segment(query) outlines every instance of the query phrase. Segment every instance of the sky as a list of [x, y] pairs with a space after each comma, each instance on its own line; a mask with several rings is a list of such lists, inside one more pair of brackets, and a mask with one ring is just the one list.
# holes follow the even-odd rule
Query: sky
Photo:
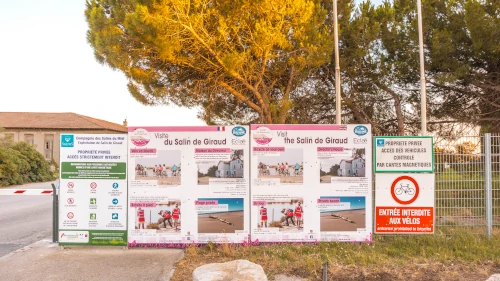
[[152, 107], [144, 106], [135, 101], [126, 88], [127, 80], [123, 74], [99, 63], [94, 59], [93, 50], [86, 40], [87, 23], [84, 16], [85, 0], [17, 0], [15, 1], [2, 1], [0, 5], [0, 33], [2, 37], [0, 47], [0, 78], [1, 82], [0, 99], [0, 112], [72, 112], [120, 124], [127, 118], [128, 126], [176, 126], [205, 125], [205, 123], [197, 118], [197, 110], [172, 106]]
[[87, 23], [84, 16], [85, 0], [17, 0], [15, 1], [3, 1], [0, 5], [0, 32], [2, 39], [0, 46], [0, 79], [1, 83], [0, 98], [0, 112], [72, 112], [120, 124], [127, 118], [128, 126], [187, 126], [204, 125], [205, 123], [197, 118], [197, 109], [180, 108], [175, 106], [162, 106], [152, 107], [139, 104], [130, 94], [127, 89], [127, 80], [123, 74], [98, 63], [93, 56], [93, 50], [86, 40]]

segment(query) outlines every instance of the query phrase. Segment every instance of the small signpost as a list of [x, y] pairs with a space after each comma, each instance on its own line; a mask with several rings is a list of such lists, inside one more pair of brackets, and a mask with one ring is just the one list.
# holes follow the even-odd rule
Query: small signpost
[[435, 214], [434, 210], [435, 200], [435, 183], [433, 138], [425, 136], [419, 137], [403, 137], [384, 136], [375, 138], [374, 143], [375, 156], [374, 161], [374, 168], [376, 175], [375, 205], [376, 209], [375, 224], [375, 233], [402, 233], [411, 234], [434, 233], [434, 226]]

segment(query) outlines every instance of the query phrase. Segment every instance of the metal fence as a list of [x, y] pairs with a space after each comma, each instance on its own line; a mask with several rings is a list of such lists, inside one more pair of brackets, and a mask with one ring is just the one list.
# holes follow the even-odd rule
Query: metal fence
[[[459, 231], [465, 231], [490, 235], [500, 229], [500, 135], [485, 134], [481, 136], [435, 137], [434, 141], [435, 157], [435, 218], [435, 233], [453, 234]], [[374, 184], [373, 194], [375, 198], [375, 185]]]

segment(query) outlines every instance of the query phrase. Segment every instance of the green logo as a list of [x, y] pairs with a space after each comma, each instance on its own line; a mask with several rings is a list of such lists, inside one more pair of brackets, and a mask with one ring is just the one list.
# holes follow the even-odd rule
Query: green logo
[[90, 220], [96, 220], [96, 213], [91, 213], [90, 216]]
[[96, 203], [96, 198], [90, 198], [90, 203], [91, 205], [95, 205]]

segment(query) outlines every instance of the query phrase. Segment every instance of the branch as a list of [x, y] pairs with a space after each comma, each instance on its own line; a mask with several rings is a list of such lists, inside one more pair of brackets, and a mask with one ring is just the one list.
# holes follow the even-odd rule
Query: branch
[[294, 66], [291, 67], [289, 78], [285, 92], [281, 101], [280, 117], [278, 118], [278, 122], [282, 124], [284, 124], [286, 119], [288, 110], [290, 109], [290, 105], [289, 98], [292, 86], [293, 79], [294, 73]]
[[262, 111], [261, 107], [260, 107], [241, 94], [241, 93], [237, 91], [232, 87], [228, 84], [222, 81], [217, 81], [218, 84], [223, 87], [227, 90], [242, 102], [246, 104], [250, 107], [256, 111], [260, 113]]

